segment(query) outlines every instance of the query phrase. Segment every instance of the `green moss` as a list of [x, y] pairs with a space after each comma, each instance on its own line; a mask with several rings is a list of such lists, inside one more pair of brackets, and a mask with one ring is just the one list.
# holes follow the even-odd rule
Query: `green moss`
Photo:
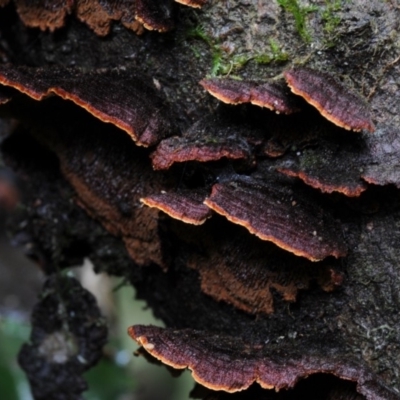
[[297, 31], [305, 42], [309, 43], [311, 40], [311, 36], [307, 28], [306, 23], [306, 18], [308, 13], [313, 12], [318, 10], [318, 6], [301, 6], [297, 0], [277, 0], [278, 4], [287, 12], [292, 14], [295, 21], [295, 26]]
[[323, 24], [323, 29], [325, 36], [325, 44], [327, 47], [331, 47], [335, 45], [337, 37], [338, 37], [337, 30], [338, 27], [341, 22], [341, 18], [338, 13], [342, 8], [343, 4], [347, 0], [325, 0], [325, 4], [322, 8], [322, 12], [321, 17]]
[[281, 48], [278, 42], [273, 39], [269, 40], [270, 47], [270, 51], [262, 54], [260, 54], [254, 57], [255, 62], [259, 64], [268, 64], [274, 61], [277, 62], [286, 62], [289, 58], [289, 54], [284, 51]]
[[[269, 40], [269, 46], [264, 53], [252, 54], [254, 53], [228, 54], [223, 50], [221, 43], [207, 34], [202, 26], [197, 26], [187, 31], [186, 38], [191, 39], [199, 40], [206, 44], [211, 53], [211, 63], [210, 76], [229, 75], [243, 68], [249, 61], [253, 60], [258, 64], [268, 64], [272, 62], [285, 62], [289, 59], [289, 55], [284, 51], [276, 40], [272, 39]], [[197, 58], [201, 58], [201, 52], [197, 47], [193, 45], [189, 45]]]

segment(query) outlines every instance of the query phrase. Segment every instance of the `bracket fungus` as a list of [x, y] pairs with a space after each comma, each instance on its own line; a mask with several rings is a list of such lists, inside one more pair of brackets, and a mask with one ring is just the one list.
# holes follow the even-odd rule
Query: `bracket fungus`
[[[279, 390], [294, 388], [299, 381], [314, 374], [330, 374], [346, 381], [356, 382], [356, 392], [368, 400], [393, 400], [398, 399], [398, 394], [390, 389], [369, 370], [356, 362], [346, 360], [346, 356], [333, 346], [324, 346], [319, 341], [299, 343], [298, 347], [281, 345], [250, 344], [239, 338], [220, 335], [213, 335], [205, 331], [164, 329], [152, 326], [135, 325], [128, 329], [129, 335], [151, 355], [162, 362], [176, 369], [189, 368], [195, 381], [212, 390], [221, 390], [232, 393], [247, 389], [254, 383], [258, 383], [262, 388]], [[325, 355], [321, 354], [320, 347], [325, 347]]]
[[305, 68], [298, 67], [284, 72], [285, 78], [292, 92], [302, 97], [309, 103], [315, 107], [325, 118], [344, 129], [358, 131], [365, 129], [373, 132], [375, 129], [369, 108], [365, 101], [358, 95], [342, 84], [330, 74]]
[[183, 222], [195, 225], [202, 225], [212, 214], [211, 210], [203, 204], [206, 195], [205, 191], [188, 190], [182, 191], [176, 192], [163, 192], [159, 194], [153, 195], [140, 199], [142, 203], [149, 207], [156, 208], [164, 212], [173, 218], [183, 221]]
[[325, 211], [320, 209], [303, 195], [294, 193], [288, 185], [275, 178], [268, 182], [252, 179], [239, 179], [226, 183], [221, 183], [214, 185], [210, 196], [205, 200], [205, 204], [216, 212], [224, 216], [233, 223], [241, 225], [263, 240], [271, 241], [280, 247], [297, 255], [305, 257], [313, 261], [321, 260], [329, 256], [333, 256], [337, 258], [345, 256], [347, 251], [338, 227]]
[[[400, 11], [389, 2], [354, 0], [341, 15], [336, 46], [319, 48], [327, 39], [323, 9], [307, 15], [313, 42], [305, 45], [297, 32], [291, 30], [291, 17], [277, 2], [182, 0], [39, 0], [0, 0], [0, 118], [2, 159], [21, 180], [21, 206], [8, 219], [10, 233], [49, 278], [38, 314], [34, 311], [32, 342], [24, 347], [20, 357], [37, 398], [58, 392], [53, 399], [62, 400], [69, 389], [66, 374], [80, 382], [78, 396], [85, 386], [80, 376], [83, 366], [70, 370], [85, 344], [94, 349], [88, 365], [97, 360], [105, 333], [104, 325], [90, 325], [100, 319], [97, 308], [76, 282], [59, 276], [60, 270], [90, 259], [97, 270], [124, 278], [165, 324], [165, 329], [135, 325], [128, 332], [149, 354], [179, 369], [190, 368], [196, 381], [210, 389], [200, 396], [205, 400], [246, 399], [286, 400], [317, 397], [322, 400], [398, 400], [400, 384], [400, 316], [398, 312], [400, 285], [400, 195], [400, 101], [400, 63], [391, 57], [395, 53]], [[57, 328], [66, 322], [75, 328], [70, 316], [54, 315], [58, 278], [69, 307], [82, 306], [76, 313], [83, 326], [69, 336]], [[285, 46], [285, 66], [276, 60], [261, 65], [256, 55], [266, 47], [268, 37], [272, 53]], [[351, 87], [368, 94], [369, 104], [324, 69], [348, 79]], [[224, 62], [232, 67], [228, 77], [220, 78]], [[51, 353], [53, 343], [65, 345], [62, 352]], [[36, 324], [52, 328], [40, 335]], [[201, 11], [179, 6], [177, 2], [196, 8], [206, 5]], [[49, 381], [39, 388], [43, 375]], [[351, 136], [346, 130], [363, 131]], [[170, 33], [163, 35], [143, 29]], [[234, 61], [245, 60], [238, 68]]]
[[[64, 27], [67, 15], [71, 14], [75, 14], [79, 20], [86, 23], [98, 36], [107, 36], [110, 32], [112, 21], [121, 21], [125, 27], [138, 33], [142, 33], [142, 26], [149, 30], [155, 30], [161, 32], [169, 31], [174, 27], [173, 8], [173, 2], [170, 0], [159, 0], [157, 1], [149, 0], [53, 0], [14, 0], [16, 9], [21, 19], [26, 26], [33, 28], [38, 28], [43, 31], [48, 30], [53, 33], [56, 29]], [[206, 0], [197, 0], [179, 1], [175, 0], [179, 3], [193, 7], [202, 7], [206, 2]], [[9, 1], [1, 0], [0, 7], [7, 5]]]
[[278, 81], [259, 83], [248, 81], [240, 81], [227, 78], [223, 79], [215, 78], [203, 79], [200, 83], [209, 93], [224, 103], [235, 105], [245, 103], [250, 103], [258, 106], [267, 108], [277, 113], [290, 114], [299, 111], [295, 98], [293, 98], [284, 82]]
[[206, 118], [197, 122], [192, 126], [180, 137], [172, 137], [161, 141], [151, 156], [153, 167], [156, 170], [161, 170], [168, 169], [175, 163], [181, 163], [189, 161], [195, 161], [202, 162], [215, 161], [225, 158], [232, 160], [247, 160], [252, 159], [252, 148], [246, 136], [252, 135], [252, 130], [247, 126], [227, 125], [218, 121], [214, 118]]
[[216, 300], [231, 304], [236, 308], [255, 315], [270, 314], [274, 312], [274, 293], [278, 293], [277, 297], [292, 303], [296, 301], [300, 291], [308, 290], [312, 286], [317, 286], [327, 293], [339, 289], [343, 282], [343, 275], [338, 268], [336, 263], [331, 261], [317, 265], [301, 257], [297, 257], [268, 242], [260, 242], [258, 238], [244, 234], [242, 227], [229, 227], [228, 221], [225, 226], [221, 221], [213, 220], [202, 228], [197, 237], [193, 236], [194, 232], [185, 232], [184, 237], [191, 242], [201, 241], [204, 249], [201, 253], [193, 251], [182, 242], [181, 248], [182, 256], [186, 261], [188, 266], [199, 273], [202, 291]]
[[72, 101], [102, 121], [111, 123], [123, 130], [138, 144], [146, 147], [157, 143], [163, 138], [172, 134], [174, 129], [167, 115], [167, 108], [152, 86], [146, 83], [144, 78], [134, 70], [119, 69], [103, 70], [86, 72], [79, 69], [55, 68], [49, 68], [41, 69], [25, 67], [18, 67], [0, 64], [0, 84], [17, 90], [36, 100], [42, 100], [54, 94], [64, 99]]

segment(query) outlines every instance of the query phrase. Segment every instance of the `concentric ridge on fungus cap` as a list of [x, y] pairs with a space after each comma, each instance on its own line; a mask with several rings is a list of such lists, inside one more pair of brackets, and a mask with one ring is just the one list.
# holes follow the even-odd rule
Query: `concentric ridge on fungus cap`
[[[147, 29], [162, 32], [169, 31], [174, 27], [173, 14], [173, 3], [169, 0], [126, 0], [14, 0], [18, 14], [26, 26], [31, 27], [38, 28], [43, 31], [48, 29], [52, 32], [65, 25], [66, 16], [71, 13], [76, 15], [78, 19], [85, 23], [99, 36], [106, 36], [110, 31], [112, 21], [120, 21], [127, 28], [135, 31], [140, 34], [143, 29], [140, 25], [141, 24]], [[205, 4], [207, 0], [174, 0], [180, 3], [189, 6], [199, 8]], [[0, 8], [9, 3], [9, 0], [0, 0]]]
[[220, 183], [214, 185], [210, 196], [205, 200], [205, 204], [216, 212], [226, 217], [229, 221], [243, 226], [261, 239], [273, 242], [280, 247], [296, 255], [305, 257], [312, 261], [318, 261], [330, 256], [343, 257], [347, 254], [346, 246], [341, 236], [339, 227], [328, 214], [301, 194], [293, 194], [289, 186], [278, 181], [265, 182], [252, 178], [245, 180], [241, 179], [233, 180], [228, 183]]
[[247, 389], [254, 383], [258, 383], [263, 389], [274, 389], [278, 391], [284, 389], [295, 388], [298, 381], [311, 375], [320, 373], [333, 375], [341, 379], [355, 382], [357, 393], [362, 394], [368, 400], [399, 400], [399, 395], [387, 387], [373, 372], [357, 361], [348, 359], [348, 357], [327, 343], [318, 343], [314, 340], [302, 340], [296, 341], [296, 346], [291, 343], [269, 344], [250, 344], [239, 338], [221, 335], [216, 335], [206, 331], [197, 331], [189, 329], [181, 330], [167, 329], [151, 326], [136, 325], [128, 328], [129, 335], [151, 355], [165, 364], [177, 369], [189, 368], [195, 381], [212, 390], [222, 390], [231, 393]]
[[149, 207], [156, 208], [164, 212], [173, 218], [177, 219], [189, 224], [200, 225], [204, 223], [212, 215], [212, 211], [208, 207], [203, 204], [204, 200], [207, 195], [205, 191], [186, 190], [182, 190], [177, 192], [167, 192], [163, 191], [162, 193], [153, 195], [139, 199], [142, 203]]
[[90, 113], [101, 121], [111, 123], [126, 132], [137, 144], [145, 147], [156, 144], [162, 139], [174, 133], [166, 107], [154, 88], [147, 82], [145, 77], [135, 70], [115, 69], [96, 70], [89, 72], [78, 69], [58, 67], [42, 68], [16, 67], [11, 65], [0, 65], [0, 84], [14, 88], [36, 100], [41, 100], [53, 94], [57, 95], [66, 100], [70, 100]]
[[277, 113], [290, 114], [300, 110], [296, 105], [296, 99], [290, 93], [284, 82], [270, 82], [260, 83], [248, 81], [243, 81], [226, 78], [222, 79], [218, 78], [212, 78], [210, 79], [203, 79], [200, 83], [203, 87], [206, 90], [213, 96], [225, 103], [235, 105], [245, 103], [250, 103], [258, 106], [267, 108]]
[[193, 124], [182, 136], [175, 136], [161, 141], [154, 152], [150, 155], [154, 170], [160, 170], [169, 169], [173, 164], [191, 161], [205, 162], [212, 161], [216, 161], [225, 158], [233, 160], [248, 160], [252, 158], [252, 151], [251, 147], [246, 139], [246, 134], [252, 133], [251, 129], [233, 124], [228, 125], [217, 121], [212, 118], [205, 118]]
[[348, 130], [360, 131], [364, 129], [374, 132], [375, 128], [371, 116], [369, 108], [364, 99], [346, 87], [330, 74], [319, 71], [298, 67], [284, 72], [285, 78], [293, 93], [303, 97], [309, 103], [318, 109], [321, 114], [330, 121], [339, 126]]

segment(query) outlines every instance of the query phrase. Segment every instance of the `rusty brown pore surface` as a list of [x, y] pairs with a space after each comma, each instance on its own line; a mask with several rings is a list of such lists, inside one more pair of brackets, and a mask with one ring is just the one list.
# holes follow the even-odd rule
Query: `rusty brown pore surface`
[[[64, 26], [53, 31], [28, 28], [14, 6], [28, 2], [10, 2], [0, 9], [0, 59], [18, 68], [0, 65], [14, 74], [29, 66], [32, 77], [13, 86], [22, 93], [5, 92], [0, 111], [2, 118], [20, 121], [18, 128], [1, 142], [3, 158], [25, 183], [24, 206], [9, 220], [14, 239], [49, 275], [56, 271], [55, 264], [66, 268], [89, 256], [98, 270], [125, 277], [170, 329], [174, 338], [170, 357], [159, 357], [169, 364], [180, 355], [174, 343], [181, 343], [187, 332], [202, 331], [198, 338], [204, 363], [211, 364], [218, 353], [216, 337], [223, 338], [226, 354], [236, 354], [232, 342], [254, 349], [285, 349], [282, 361], [300, 379], [292, 390], [276, 393], [254, 386], [240, 394], [204, 393], [205, 399], [246, 398], [298, 398], [311, 389], [307, 385], [325, 387], [320, 399], [399, 399], [400, 351], [400, 270], [400, 231], [399, 160], [400, 114], [399, 9], [396, 2], [379, 0], [342, 2], [337, 10], [328, 9], [325, 1], [315, 1], [305, 14], [305, 31], [298, 32], [293, 15], [275, 1], [219, 0], [182, 2], [202, 9], [172, 5], [175, 29], [167, 33], [145, 32], [139, 36], [128, 27], [138, 19], [115, 8], [126, 6], [128, 2], [94, 1], [85, 3], [103, 7], [107, 30], [98, 33], [82, 15], [102, 17], [98, 14], [56, 13], [56, 22], [64, 18]], [[214, 75], [250, 81], [281, 80], [283, 72], [299, 65], [333, 75], [345, 87], [368, 100], [376, 132], [352, 133], [334, 126], [299, 97], [299, 114], [279, 115], [250, 104], [231, 106], [222, 104], [203, 89], [199, 82]], [[66, 75], [56, 76], [50, 87], [68, 86], [67, 93], [97, 93], [94, 101], [105, 100], [101, 113], [121, 109], [136, 113], [126, 102], [126, 90], [144, 85], [157, 94], [156, 107], [165, 107], [169, 138], [149, 143], [150, 149], [137, 146], [121, 123], [129, 123], [125, 114], [118, 123], [93, 111], [93, 96], [85, 96], [85, 107], [70, 95], [36, 100], [29, 98], [28, 84], [39, 87], [54, 71], [72, 67], [78, 86], [72, 90]], [[264, 202], [259, 200], [269, 173], [280, 174], [288, 183], [293, 199], [277, 196], [269, 220], [275, 232], [287, 231], [283, 241], [300, 241], [308, 251], [323, 237], [324, 245], [340, 247], [323, 261], [313, 262], [264, 241], [237, 224], [239, 203], [248, 216], [250, 203], [254, 203], [251, 226], [259, 230], [257, 214], [266, 216]], [[185, 223], [187, 202], [158, 205], [161, 210], [169, 209], [171, 217], [139, 201], [161, 193], [200, 192], [213, 200], [229, 182], [262, 180], [229, 205], [230, 222], [215, 213], [200, 226]], [[322, 343], [318, 350], [326, 365], [335, 364], [334, 368], [315, 367], [308, 381], [296, 360], [309, 357], [309, 342], [317, 338]], [[154, 157], [165, 145], [166, 170], [154, 171]], [[357, 377], [335, 372], [345, 370], [348, 362], [357, 366]], [[320, 236], [321, 207], [336, 229], [324, 225]], [[303, 196], [308, 199], [310, 217], [304, 217]], [[207, 379], [197, 379], [212, 389], [213, 370]], [[114, 81], [115, 71], [128, 71], [120, 82]], [[129, 79], [129, 70], [141, 73], [136, 83]], [[288, 207], [303, 207], [286, 220]], [[100, 74], [112, 77], [107, 81], [86, 78]], [[335, 35], [330, 35], [329, 24], [335, 16]], [[142, 126], [153, 129], [150, 118], [146, 117]], [[332, 356], [332, 347], [347, 357]], [[310, 6], [307, 1], [298, 1], [300, 7]], [[227, 157], [239, 151], [241, 157]], [[191, 360], [179, 364], [191, 367]], [[240, 366], [245, 357], [238, 355]]]

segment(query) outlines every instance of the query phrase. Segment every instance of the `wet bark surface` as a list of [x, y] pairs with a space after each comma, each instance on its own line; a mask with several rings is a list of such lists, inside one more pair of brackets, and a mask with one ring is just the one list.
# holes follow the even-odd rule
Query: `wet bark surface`
[[[359, 197], [351, 198], [339, 193], [324, 194], [294, 178], [287, 181], [292, 191], [307, 196], [332, 216], [347, 247], [347, 255], [338, 260], [330, 258], [315, 264], [250, 235], [249, 231], [215, 215], [199, 227], [185, 224], [154, 210], [142, 212], [138, 197], [152, 194], [150, 189], [167, 190], [200, 188], [207, 190], [217, 182], [230, 182], [239, 175], [265, 178], [283, 159], [271, 160], [259, 142], [259, 131], [276, 142], [275, 128], [286, 121], [286, 116], [272, 116], [268, 110], [256, 111], [249, 105], [232, 106], [222, 105], [203, 90], [198, 81], [210, 75], [238, 77], [245, 80], [264, 81], [299, 63], [326, 72], [368, 99], [377, 132], [340, 132], [338, 138], [314, 134], [325, 127], [320, 116], [308, 108], [297, 121], [307, 127], [305, 136], [281, 136], [278, 141], [289, 159], [299, 157], [305, 171], [315, 171], [322, 163], [317, 153], [346, 151], [346, 136], [359, 135], [358, 141], [367, 142], [370, 134], [377, 141], [388, 132], [394, 139], [373, 164], [383, 183], [389, 170], [391, 183], [396, 183], [399, 162], [396, 156], [396, 141], [400, 136], [400, 8], [396, 1], [349, 1], [332, 11], [325, 1], [300, 2], [301, 8], [309, 7], [303, 28], [297, 27], [293, 15], [274, 1], [211, 1], [200, 10], [175, 6], [176, 30], [167, 33], [147, 32], [139, 36], [115, 21], [108, 36], [100, 37], [72, 15], [68, 16], [64, 27], [52, 33], [25, 27], [11, 4], [0, 10], [0, 55], [5, 63], [42, 68], [55, 66], [72, 67], [77, 71], [122, 68], [125, 74], [140, 72], [147, 84], [153, 85], [171, 112], [171, 121], [182, 134], [203, 118], [214, 117], [232, 127], [245, 125], [255, 135], [249, 142], [257, 164], [228, 160], [206, 163], [187, 162], [174, 166], [167, 172], [152, 171], [150, 154], [155, 150], [137, 147], [124, 131], [99, 121], [65, 100], [50, 98], [39, 103], [19, 93], [0, 109], [4, 118], [17, 118], [22, 124], [2, 142], [3, 159], [19, 175], [24, 188], [23, 208], [11, 217], [9, 225], [15, 238], [50, 276], [88, 256], [98, 270], [125, 277], [169, 328], [195, 330], [238, 339], [250, 346], [283, 346], [289, 361], [293, 358], [290, 348], [306, 352], [309, 341], [318, 338], [322, 354], [333, 347], [353, 361], [362, 364], [393, 390], [390, 395], [362, 392], [366, 398], [396, 398], [400, 385], [400, 297], [400, 191], [394, 186], [368, 186]], [[332, 161], [320, 173], [326, 177], [330, 168], [338, 173], [337, 180], [344, 185], [354, 184], [342, 166], [349, 163], [352, 177], [357, 168], [351, 153], [342, 152], [339, 166]], [[325, 393], [324, 398], [358, 398], [354, 387], [341, 389], [342, 383], [337, 385], [338, 394]], [[333, 271], [328, 279], [332, 287], [319, 281], [315, 269]], [[260, 305], [259, 296], [248, 295], [266, 289], [267, 303]], [[144, 173], [140, 174], [128, 165], [130, 156]], [[233, 290], [227, 284], [218, 298], [215, 294], [222, 283], [232, 282]], [[207, 394], [209, 399], [239, 396]], [[205, 274], [213, 268], [219, 272]]]

